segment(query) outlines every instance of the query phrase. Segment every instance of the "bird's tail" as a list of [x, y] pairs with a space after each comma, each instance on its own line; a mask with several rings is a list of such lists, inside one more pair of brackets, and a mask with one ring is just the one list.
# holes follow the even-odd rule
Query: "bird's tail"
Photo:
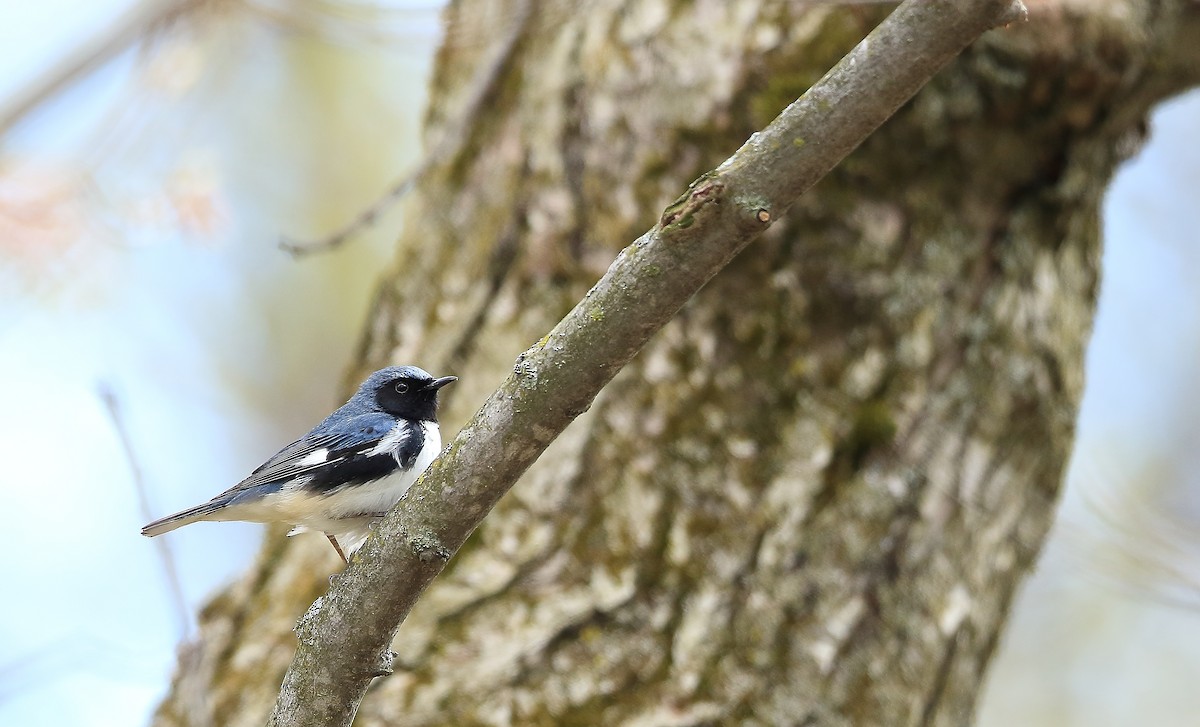
[[209, 515], [225, 506], [223, 502], [210, 501], [210, 502], [195, 506], [154, 521], [144, 526], [141, 530], [141, 534], [148, 537], [153, 537], [171, 531], [188, 524], [206, 519]]

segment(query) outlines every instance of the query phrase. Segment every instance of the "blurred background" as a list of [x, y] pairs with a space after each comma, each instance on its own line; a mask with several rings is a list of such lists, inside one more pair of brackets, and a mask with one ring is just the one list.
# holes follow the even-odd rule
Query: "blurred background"
[[[149, 542], [137, 533], [143, 522], [206, 499], [231, 484], [338, 404], [342, 375], [353, 354], [375, 281], [389, 262], [400, 215], [387, 213], [336, 250], [296, 256], [280, 249], [280, 239], [320, 242], [377, 201], [416, 163], [427, 76], [440, 33], [439, 3], [367, 0], [103, 1], [46, 0], [0, 5], [0, 454], [0, 511], [8, 515], [0, 613], [0, 725], [143, 725], [168, 685], [178, 643], [192, 634], [197, 608], [253, 559], [263, 529], [245, 524], [204, 525]], [[1152, 118], [1148, 144], [1119, 173], [1106, 200], [1103, 290], [1087, 364], [1088, 380], [1075, 453], [1058, 523], [1034, 577], [1023, 590], [981, 703], [981, 725], [1193, 725], [1200, 707], [1200, 474], [1200, 389], [1194, 372], [1200, 351], [1200, 206], [1194, 203], [1200, 184], [1200, 92], [1165, 103]]]

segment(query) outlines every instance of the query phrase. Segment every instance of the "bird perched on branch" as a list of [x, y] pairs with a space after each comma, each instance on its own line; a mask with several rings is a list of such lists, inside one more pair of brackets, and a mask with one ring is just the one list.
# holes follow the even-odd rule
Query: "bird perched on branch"
[[344, 562], [367, 540], [369, 525], [390, 509], [440, 453], [441, 439], [437, 416], [437, 396], [441, 388], [457, 380], [454, 376], [435, 378], [416, 366], [387, 367], [373, 373], [350, 399], [307, 434], [278, 452], [241, 482], [207, 502], [144, 525], [140, 533], [150, 538], [197, 521], [224, 521], [281, 522], [294, 526], [289, 535], [308, 530], [323, 531]]

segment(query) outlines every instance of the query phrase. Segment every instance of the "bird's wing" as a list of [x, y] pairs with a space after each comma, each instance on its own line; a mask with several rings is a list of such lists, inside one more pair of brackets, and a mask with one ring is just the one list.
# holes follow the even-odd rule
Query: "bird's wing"
[[392, 432], [397, 420], [385, 413], [375, 412], [358, 415], [332, 425], [320, 427], [312, 433], [288, 445], [255, 470], [245, 480], [221, 495], [235, 496], [273, 483], [281, 483], [298, 477], [331, 471], [353, 459], [365, 456]]
[[396, 419], [382, 412], [372, 412], [344, 418], [329, 418], [311, 433], [284, 448], [259, 467], [246, 479], [207, 502], [152, 522], [142, 529], [143, 535], [154, 536], [199, 520], [208, 519], [228, 507], [253, 503], [278, 492], [288, 482], [303, 478], [305, 489], [328, 490], [353, 481], [369, 481], [386, 475], [400, 466], [393, 451], [408, 440], [411, 428], [398, 427]]

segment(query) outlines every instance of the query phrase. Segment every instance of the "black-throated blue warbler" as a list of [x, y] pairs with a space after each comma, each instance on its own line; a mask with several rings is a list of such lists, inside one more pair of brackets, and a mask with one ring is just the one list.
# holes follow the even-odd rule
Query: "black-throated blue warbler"
[[303, 437], [282, 449], [238, 484], [209, 501], [155, 521], [141, 528], [142, 535], [153, 537], [191, 523], [201, 521], [243, 521], [292, 524], [292, 534], [309, 530], [322, 531], [344, 561], [366, 541], [370, 525], [392, 507], [440, 452], [441, 437], [436, 415], [439, 389], [457, 380], [454, 376], [436, 378], [415, 366], [393, 366], [374, 372], [359, 388], [356, 394]]

